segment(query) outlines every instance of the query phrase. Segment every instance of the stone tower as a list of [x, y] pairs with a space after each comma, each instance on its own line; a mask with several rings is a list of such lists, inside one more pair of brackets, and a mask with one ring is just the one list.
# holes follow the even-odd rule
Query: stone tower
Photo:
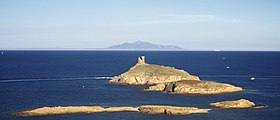
[[142, 57], [138, 57], [138, 64], [145, 64], [145, 56], [140, 56]]

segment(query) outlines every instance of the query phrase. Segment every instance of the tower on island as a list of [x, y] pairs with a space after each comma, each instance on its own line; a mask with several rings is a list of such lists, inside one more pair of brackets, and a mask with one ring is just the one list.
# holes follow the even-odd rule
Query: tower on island
[[140, 56], [142, 57], [138, 57], [138, 64], [145, 64], [145, 56]]

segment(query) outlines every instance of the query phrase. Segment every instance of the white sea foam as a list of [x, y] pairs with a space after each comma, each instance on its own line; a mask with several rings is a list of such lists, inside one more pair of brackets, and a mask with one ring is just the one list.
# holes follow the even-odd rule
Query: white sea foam
[[[249, 76], [245, 75], [197, 75], [200, 77], [215, 78], [251, 78], [252, 76], [247, 75]], [[280, 76], [254, 76], [254, 77], [259, 79], [272, 78], [280, 78]]]
[[14, 79], [4, 80], [0, 80], [0, 83], [11, 82], [26, 82], [41, 81], [62, 81], [77, 80], [106, 80], [114, 78], [110, 76], [97, 76], [95, 77], [85, 77], [69, 78], [40, 78], [24, 79]]
[[114, 77], [110, 77], [106, 76], [107, 77], [102, 76], [104, 77], [94, 77], [94, 79], [112, 79]]

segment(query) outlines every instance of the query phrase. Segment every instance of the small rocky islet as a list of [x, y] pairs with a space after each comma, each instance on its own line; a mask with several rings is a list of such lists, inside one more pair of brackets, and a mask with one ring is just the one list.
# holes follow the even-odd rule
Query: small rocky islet
[[[152, 64], [148, 64], [145, 62], [145, 58], [146, 57], [142, 56], [138, 58], [138, 63], [134, 66], [128, 71], [118, 76], [116, 76], [108, 82], [112, 84], [131, 85], [148, 85], [150, 86], [143, 91], [157, 91], [169, 93], [174, 94], [189, 94], [208, 95], [241, 92], [245, 90], [239, 87], [225, 83], [220, 83], [200, 80], [198, 76], [192, 75], [187, 72], [183, 70], [179, 70], [172, 67], [163, 66]], [[180, 106], [151, 105], [141, 105], [143, 106], [133, 107], [126, 106], [118, 107], [109, 107], [105, 108], [100, 106], [71, 106], [45, 107], [28, 110], [23, 110], [17, 111], [12, 113], [12, 115], [21, 116], [44, 116], [51, 115], [74, 114], [88, 114], [104, 112], [138, 112], [148, 114], [154, 114], [177, 115], [187, 115], [197, 113], [208, 113], [209, 109], [202, 109], [194, 107]], [[266, 108], [269, 106], [256, 106], [256, 104], [248, 100], [244, 99], [239, 100], [235, 100], [210, 103], [210, 107], [211, 106], [224, 109], [231, 109], [238, 108], [236, 109], [255, 108]]]
[[218, 108], [229, 109], [238, 109], [253, 108], [258, 108], [256, 109], [264, 108], [268, 108], [268, 106], [257, 106], [255, 103], [245, 99], [241, 99], [237, 100], [226, 101], [211, 103], [210, 105]]
[[120, 107], [110, 107], [106, 108], [99, 106], [71, 106], [61, 107], [62, 106], [55, 107], [44, 107], [31, 110], [27, 110], [17, 111], [13, 113], [12, 114], [12, 115], [29, 117], [34, 116], [43, 116], [54, 115], [73, 114], [89, 114], [105, 112], [138, 112], [148, 114], [157, 114], [176, 115], [186, 115], [196, 113], [209, 113], [207, 112], [211, 109], [201, 109], [193, 107], [185, 107], [171, 106], [151, 105], [142, 105], [144, 106], [134, 107], [126, 107], [128, 106]]

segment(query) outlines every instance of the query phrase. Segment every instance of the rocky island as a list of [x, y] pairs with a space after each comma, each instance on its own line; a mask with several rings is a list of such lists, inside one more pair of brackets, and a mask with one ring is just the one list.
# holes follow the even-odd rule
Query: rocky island
[[244, 108], [242, 109], [247, 108], [268, 108], [268, 106], [256, 106], [256, 104], [255, 103], [245, 99], [239, 99], [241, 100], [237, 100], [225, 101], [212, 103], [209, 105], [216, 107], [226, 109], [241, 108], [241, 109]]
[[243, 91], [243, 89], [239, 87], [236, 87], [232, 85], [224, 83], [211, 82], [207, 81], [188, 80], [182, 80], [180, 81], [162, 84], [158, 84], [153, 86], [151, 86], [144, 90], [145, 91], [161, 91], [169, 93], [178, 94], [193, 94], [204, 95], [215, 94], [230, 93]]
[[109, 82], [114, 84], [135, 85], [152, 85], [143, 91], [160, 91], [169, 93], [180, 94], [199, 94], [203, 95], [210, 94], [215, 94], [228, 93], [244, 91], [242, 88], [231, 85], [230, 84], [213, 82], [204, 81], [200, 80], [198, 76], [192, 75], [190, 74], [186, 71], [173, 68], [174, 67], [162, 66], [153, 64], [149, 64], [145, 62], [145, 58], [145, 56], [138, 57], [138, 63], [129, 70], [126, 72], [118, 76], [116, 76], [111, 80]]
[[150, 64], [145, 63], [145, 57], [143, 56], [139, 57], [138, 58], [138, 63], [134, 66], [128, 71], [118, 76], [116, 76], [111, 80], [109, 81], [110, 83], [121, 84], [136, 85], [153, 84], [163, 83], [172, 82], [183, 80], [198, 80], [200, 79], [196, 76], [191, 75], [185, 71], [183, 70], [179, 70], [171, 67], [167, 67], [158, 65]]
[[110, 107], [106, 108], [99, 106], [72, 106], [60, 107], [62, 106], [54, 107], [44, 107], [31, 110], [23, 110], [12, 113], [12, 115], [29, 117], [30, 116], [43, 116], [54, 115], [73, 114], [90, 114], [104, 112], [137, 112], [149, 114], [157, 114], [176, 115], [186, 115], [196, 113], [209, 113], [207, 112], [211, 109], [201, 109], [193, 107], [180, 107], [170, 106], [150, 105], [143, 105], [145, 106], [133, 107]]

